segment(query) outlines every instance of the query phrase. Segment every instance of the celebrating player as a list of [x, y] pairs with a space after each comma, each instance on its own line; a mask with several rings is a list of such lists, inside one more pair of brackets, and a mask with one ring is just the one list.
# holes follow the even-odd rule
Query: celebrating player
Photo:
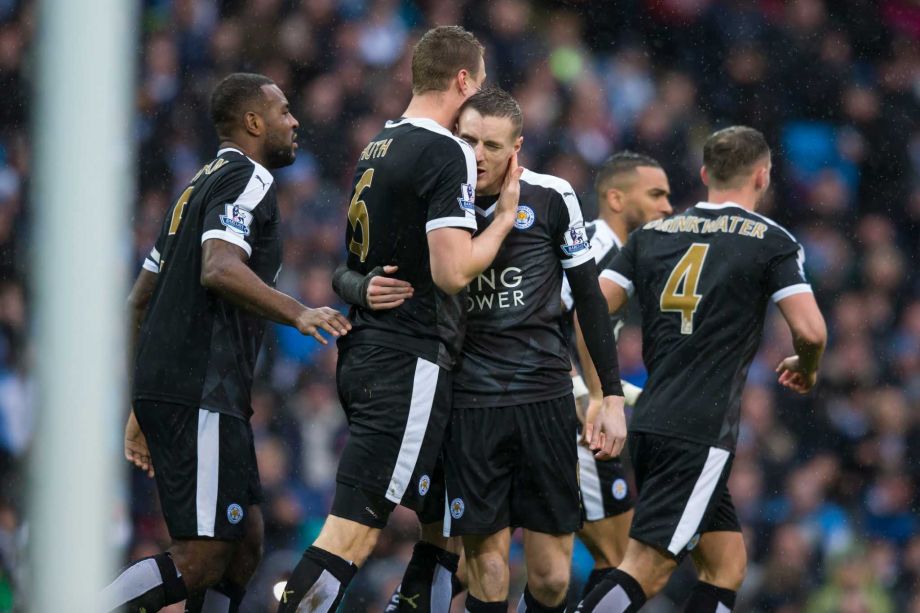
[[738, 432], [740, 400], [748, 368], [758, 347], [768, 301], [774, 300], [791, 330], [796, 354], [783, 360], [777, 367], [780, 384], [804, 394], [813, 387], [826, 340], [825, 324], [803, 272], [804, 249], [783, 227], [754, 212], [770, 185], [771, 155], [763, 136], [751, 127], [732, 127], [714, 133], [704, 144], [702, 178], [709, 189], [708, 200], [668, 219], [651, 222], [633, 234], [613, 263], [608, 277], [618, 286], [608, 303], [613, 312], [625, 305], [628, 295], [636, 292], [642, 314], [644, 360], [650, 376], [631, 421], [630, 452], [636, 474], [638, 497], [625, 558], [579, 604], [578, 611], [637, 612], [647, 600], [661, 590], [679, 561], [691, 552], [700, 579], [692, 593], [686, 610], [702, 613], [731, 610], [746, 569], [746, 554], [737, 517], [726, 485]]
[[317, 330], [323, 329], [334, 336], [345, 335], [351, 324], [331, 308], [310, 309], [272, 287], [281, 264], [280, 216], [273, 178], [268, 169], [290, 165], [295, 158], [297, 121], [291, 114], [284, 94], [269, 78], [260, 75], [232, 74], [219, 83], [211, 97], [211, 116], [222, 144], [216, 158], [198, 172], [167, 215], [155, 246], [146, 260], [131, 293], [137, 349], [133, 388], [133, 411], [126, 426], [125, 456], [155, 477], [164, 515], [173, 543], [168, 552], [141, 560], [128, 568], [102, 593], [106, 608], [151, 613], [189, 597], [191, 611], [234, 612], [260, 558], [263, 526], [259, 506], [261, 492], [249, 419], [253, 373], [266, 319], [289, 325], [325, 343]]
[[436, 534], [444, 510], [443, 480], [434, 473], [450, 411], [450, 369], [458, 352], [463, 304], [458, 293], [489, 266], [515, 222], [521, 172], [514, 159], [502, 171], [503, 194], [495, 209], [495, 222], [472, 238], [477, 228], [474, 209], [477, 162], [468, 144], [450, 134], [462, 103], [479, 88], [485, 76], [482, 48], [473, 35], [457, 26], [430, 29], [417, 43], [412, 58], [413, 96], [402, 118], [391, 122], [364, 148], [357, 165], [347, 227], [348, 268], [362, 276], [382, 266], [397, 266], [397, 276], [413, 286], [413, 297], [395, 309], [376, 311], [357, 305], [349, 314], [355, 329], [341, 345], [337, 373], [338, 391], [348, 418], [350, 435], [338, 468], [335, 498], [321, 533], [297, 565], [283, 592], [279, 612], [334, 611], [353, 575], [369, 555], [397, 503], [418, 511], [429, 547], [428, 584], [438, 565], [448, 571], [435, 573], [447, 584], [434, 590], [450, 601], [450, 574], [456, 570], [457, 555], [444, 550], [445, 539]]
[[[669, 201], [670, 188], [667, 176], [656, 160], [627, 150], [611, 156], [601, 167], [595, 181], [595, 189], [599, 206], [599, 218], [586, 225], [592, 253], [600, 271], [600, 288], [609, 297], [613, 283], [607, 278], [609, 266], [631, 232], [646, 223], [669, 215], [672, 211]], [[579, 535], [594, 559], [595, 566], [584, 589], [586, 595], [609, 570], [617, 566], [624, 556], [633, 512], [634, 496], [620, 459], [599, 460], [582, 444], [579, 449], [579, 482], [582, 498], [582, 512], [585, 523]], [[582, 388], [586, 397], [590, 395], [591, 407], [599, 406], [602, 398], [600, 383], [584, 342], [580, 327], [576, 325], [577, 345], [585, 381], [575, 383], [576, 389]], [[568, 311], [573, 307], [569, 283], [563, 282], [563, 303]], [[610, 317], [616, 334], [622, 324], [622, 311]]]
[[[449, 508], [445, 515], [445, 533], [463, 536], [469, 587], [466, 609], [472, 613], [506, 610], [509, 585], [508, 558], [512, 528], [523, 527], [528, 582], [518, 611], [563, 611], [569, 582], [573, 534], [581, 525], [577, 477], [577, 450], [572, 435], [577, 425], [569, 375], [569, 354], [562, 328], [561, 291], [564, 270], [584, 326], [592, 332], [587, 340], [603, 386], [607, 454], [618, 455], [626, 435], [613, 332], [610, 327], [578, 201], [570, 184], [557, 177], [525, 171], [521, 178], [521, 196], [514, 228], [490, 267], [470, 284], [467, 301], [468, 323], [462, 358], [454, 383], [454, 410], [444, 450]], [[502, 169], [523, 143], [521, 111], [515, 99], [499, 89], [473, 95], [461, 112], [457, 134], [472, 145], [477, 153], [477, 222], [482, 228], [492, 224], [493, 204], [500, 196]]]
[[[573, 532], [581, 525], [577, 477], [577, 452], [573, 436], [576, 420], [569, 376], [569, 351], [562, 331], [561, 286], [564, 272], [570, 282], [575, 303], [591, 333], [588, 344], [602, 376], [607, 454], [618, 454], [626, 435], [614, 342], [578, 202], [570, 185], [557, 177], [525, 171], [521, 178], [521, 195], [514, 228], [489, 269], [472, 280], [466, 300], [468, 319], [460, 364], [454, 374], [452, 419], [444, 449], [449, 507], [445, 512], [445, 534], [463, 536], [469, 588], [467, 611], [506, 611], [509, 585], [508, 558], [512, 528], [523, 526], [528, 583], [518, 611], [563, 611], [570, 573]], [[522, 145], [522, 114], [517, 102], [503, 90], [491, 89], [477, 93], [466, 102], [459, 116], [458, 135], [475, 149], [477, 169], [477, 225], [486, 229], [496, 222], [496, 202], [502, 198], [504, 170]], [[415, 597], [402, 586], [401, 598]], [[366, 286], [369, 301], [373, 284]]]

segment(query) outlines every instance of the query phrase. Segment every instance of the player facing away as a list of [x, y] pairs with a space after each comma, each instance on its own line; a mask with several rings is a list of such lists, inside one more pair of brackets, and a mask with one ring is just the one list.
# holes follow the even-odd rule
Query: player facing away
[[[445, 534], [463, 537], [469, 591], [465, 608], [472, 613], [506, 610], [509, 586], [509, 552], [512, 529], [523, 527], [528, 582], [517, 611], [563, 611], [569, 583], [573, 535], [581, 526], [575, 433], [577, 423], [571, 385], [569, 351], [562, 325], [561, 290], [563, 275], [569, 280], [575, 305], [591, 334], [587, 341], [603, 387], [603, 431], [607, 434], [603, 451], [616, 456], [622, 447], [626, 431], [614, 340], [579, 204], [572, 187], [562, 178], [524, 171], [515, 225], [490, 267], [471, 282], [467, 299], [467, 331], [453, 386], [453, 411], [444, 450], [448, 508], [445, 512]], [[478, 174], [476, 216], [480, 232], [494, 224], [494, 204], [501, 196], [503, 170], [522, 145], [522, 113], [516, 101], [505, 92], [496, 89], [479, 92], [468, 100], [459, 116], [458, 135], [475, 149]]]
[[489, 265], [515, 222], [521, 170], [513, 159], [504, 176], [505, 191], [496, 209], [496, 222], [473, 238], [476, 227], [474, 207], [477, 162], [471, 148], [450, 133], [461, 104], [479, 88], [485, 76], [482, 47], [471, 33], [453, 25], [429, 30], [415, 46], [412, 61], [413, 96], [402, 118], [388, 123], [363, 151], [356, 168], [346, 231], [347, 268], [363, 275], [379, 267], [396, 266], [398, 278], [411, 283], [415, 295], [396, 308], [377, 312], [358, 305], [349, 312], [354, 329], [340, 346], [336, 383], [349, 424], [349, 438], [340, 461], [333, 505], [319, 536], [299, 562], [283, 591], [279, 612], [334, 611], [355, 572], [366, 560], [397, 503], [417, 511], [430, 545], [438, 549], [430, 562], [447, 570], [438, 574], [446, 583], [446, 598], [450, 598], [450, 577], [458, 558], [444, 549], [447, 540], [437, 534], [444, 510], [444, 492], [435, 470], [450, 412], [450, 373], [461, 342], [463, 304], [459, 293]]
[[[672, 210], [669, 200], [670, 188], [667, 176], [657, 161], [647, 156], [628, 151], [622, 151], [608, 158], [599, 169], [595, 182], [595, 189], [599, 211], [598, 219], [586, 224], [591, 250], [598, 267], [600, 287], [605, 296], [609, 294], [612, 283], [608, 278], [611, 263], [626, 241], [629, 234], [644, 224], [671, 214]], [[602, 461], [594, 457], [583, 441], [579, 448], [579, 483], [582, 499], [582, 516], [585, 522], [578, 535], [592, 555], [595, 565], [582, 593], [588, 594], [609, 570], [617, 566], [625, 554], [635, 497], [620, 457]], [[590, 401], [587, 412], [594, 413], [602, 400], [602, 390], [580, 328], [576, 325], [578, 356], [585, 377], [580, 386]], [[572, 309], [571, 291], [566, 280], [563, 284], [562, 300], [567, 311]], [[616, 335], [622, 325], [622, 310], [609, 318]], [[627, 391], [627, 403], [632, 402]], [[632, 386], [636, 392], [642, 391]]]
[[280, 218], [273, 178], [268, 169], [289, 165], [295, 158], [297, 123], [281, 90], [266, 76], [237, 73], [219, 82], [211, 97], [211, 114], [221, 145], [216, 157], [196, 174], [166, 216], [156, 244], [146, 259], [131, 293], [136, 354], [132, 393], [133, 409], [126, 428], [125, 453], [130, 460], [155, 477], [164, 516], [173, 543], [167, 552], [134, 563], [103, 591], [106, 608], [151, 613], [188, 598], [187, 611], [236, 612], [244, 590], [260, 558], [262, 538], [261, 493], [250, 424], [250, 394], [255, 363], [267, 319], [288, 325], [325, 343], [317, 330], [321, 328], [335, 336], [346, 334], [351, 324], [333, 308], [310, 309], [272, 288], [281, 264]]
[[663, 588], [678, 562], [690, 553], [699, 576], [685, 610], [701, 612], [731, 611], [747, 565], [740, 526], [726, 485], [738, 433], [740, 402], [747, 371], [759, 344], [768, 302], [775, 302], [791, 330], [795, 353], [776, 366], [781, 384], [804, 395], [813, 387], [826, 340], [826, 327], [803, 271], [804, 250], [788, 231], [755, 211], [770, 183], [771, 152], [760, 132], [739, 125], [716, 132], [704, 143], [702, 179], [708, 188], [708, 199], [671, 218], [652, 222], [633, 233], [613, 263], [609, 277], [616, 285], [608, 305], [617, 312], [635, 292], [641, 309], [644, 360], [650, 375], [631, 421], [630, 452], [636, 476], [638, 496], [625, 559], [584, 598], [577, 611], [634, 612]]

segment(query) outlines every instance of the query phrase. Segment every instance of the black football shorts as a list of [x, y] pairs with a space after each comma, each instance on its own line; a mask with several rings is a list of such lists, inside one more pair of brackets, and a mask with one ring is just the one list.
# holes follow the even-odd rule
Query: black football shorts
[[596, 459], [592, 451], [586, 447], [578, 444], [579, 483], [582, 499], [582, 518], [588, 522], [597, 521], [625, 513], [634, 507], [635, 495], [622, 460], [618, 458], [603, 460]]
[[448, 507], [444, 516], [444, 534], [451, 536], [492, 534], [508, 527], [517, 527], [548, 534], [566, 534], [575, 532], [582, 526], [577, 475], [577, 457], [576, 442], [572, 436], [577, 424], [573, 396], [569, 393], [553, 400], [507, 407], [462, 408], [454, 410], [444, 449]]
[[377, 528], [385, 526], [389, 514], [398, 503], [416, 511], [424, 524], [442, 520], [444, 508], [443, 474], [440, 469], [439, 457], [450, 410], [450, 372], [431, 362], [401, 351], [375, 345], [351, 345], [340, 352], [337, 368], [337, 384], [340, 400], [348, 420], [350, 434], [338, 466], [336, 492], [331, 514]]
[[244, 518], [250, 506], [262, 503], [262, 490], [259, 478], [251, 426], [248, 421], [230, 415], [167, 402], [135, 400], [134, 412], [148, 445], [155, 473], [155, 479], [166, 524], [172, 539], [213, 538], [223, 540], [241, 540], [244, 534]]
[[671, 437], [642, 432], [630, 433], [629, 448], [636, 479], [638, 494], [630, 537], [668, 554], [680, 561], [697, 546], [701, 534], [718, 531], [740, 532], [740, 525], [727, 486], [733, 455], [730, 451]]

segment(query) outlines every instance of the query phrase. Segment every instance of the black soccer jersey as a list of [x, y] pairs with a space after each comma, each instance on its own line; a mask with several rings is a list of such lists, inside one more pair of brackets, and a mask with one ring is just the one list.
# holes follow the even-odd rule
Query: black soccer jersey
[[394, 310], [375, 311], [353, 306], [350, 313], [353, 329], [339, 343], [343, 346], [362, 344], [380, 345], [404, 351], [445, 367], [451, 367], [462, 342], [462, 296], [451, 296], [441, 291], [432, 281], [426, 233], [440, 228], [453, 227], [476, 231], [474, 205], [476, 177], [475, 157], [470, 147], [431, 119], [405, 118], [390, 122], [363, 151], [357, 165], [346, 230], [347, 266], [365, 275], [377, 266], [398, 265], [396, 277], [411, 282], [415, 296]]
[[220, 151], [215, 159], [200, 170], [167, 214], [156, 245], [144, 263], [144, 268], [158, 274], [156, 286], [139, 336], [132, 398], [173, 402], [248, 419], [251, 413], [250, 396], [254, 369], [265, 326], [265, 320], [235, 306], [201, 285], [202, 245], [206, 240], [224, 240], [241, 248], [248, 256], [247, 264], [264, 283], [273, 285], [281, 265], [282, 243], [279, 228], [280, 217], [273, 178], [269, 171], [237, 150], [228, 148]]
[[[600, 277], [608, 276], [610, 268], [615, 257], [622, 248], [622, 244], [612, 228], [601, 218], [587, 223], [585, 227], [591, 246], [591, 252], [596, 262]], [[562, 291], [562, 300], [565, 310], [570, 313], [574, 306], [574, 302], [570, 286], [567, 278], [563, 280]], [[617, 338], [627, 309], [623, 308], [617, 313], [610, 316], [611, 325], [614, 331], [615, 338]]]
[[678, 215], [649, 223], [632, 233], [609, 273], [611, 280], [637, 295], [642, 314], [643, 358], [650, 375], [630, 423], [630, 430], [666, 435], [732, 450], [737, 441], [741, 395], [750, 364], [760, 342], [767, 303], [812, 290], [804, 277], [804, 251], [790, 233], [769, 219], [734, 204], [701, 203]]
[[[592, 258], [579, 203], [570, 185], [562, 179], [525, 170], [522, 175], [517, 218], [513, 229], [504, 242], [491, 266], [469, 285], [466, 299], [467, 327], [462, 359], [454, 379], [454, 406], [459, 407], [489, 406], [498, 407], [546, 401], [571, 393], [570, 362], [567, 343], [562, 328], [561, 288], [563, 269], [580, 265]], [[483, 229], [491, 223], [497, 196], [482, 198], [476, 208], [478, 225]]]

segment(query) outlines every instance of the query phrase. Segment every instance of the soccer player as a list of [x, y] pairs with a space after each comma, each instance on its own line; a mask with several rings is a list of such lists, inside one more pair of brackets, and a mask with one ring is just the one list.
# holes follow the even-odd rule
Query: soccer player
[[[586, 225], [592, 253], [600, 271], [600, 288], [607, 297], [612, 290], [613, 282], [607, 279], [609, 266], [626, 241], [629, 234], [644, 224], [671, 214], [672, 210], [669, 200], [670, 190], [667, 176], [657, 161], [647, 156], [624, 150], [610, 157], [600, 168], [595, 181], [595, 190], [599, 207], [599, 218]], [[635, 497], [620, 459], [598, 460], [583, 443], [579, 448], [579, 485], [581, 490], [584, 525], [578, 535], [593, 557], [595, 565], [582, 593], [587, 594], [609, 570], [617, 566], [625, 553]], [[599, 380], [588, 353], [580, 327], [576, 326], [578, 353], [585, 381], [575, 383], [576, 389], [583, 388], [586, 396], [590, 394], [591, 406], [599, 405], [602, 395]], [[563, 303], [568, 311], [573, 307], [569, 283], [563, 282]], [[617, 334], [622, 324], [622, 312], [611, 316], [611, 324]]]
[[323, 329], [334, 336], [345, 335], [351, 324], [331, 308], [310, 309], [272, 288], [281, 264], [280, 220], [273, 177], [268, 169], [290, 165], [295, 158], [297, 120], [291, 115], [285, 95], [268, 77], [252, 74], [231, 74], [218, 84], [211, 97], [211, 114], [221, 145], [216, 157], [197, 173], [165, 217], [162, 230], [132, 289], [130, 301], [134, 309], [136, 356], [132, 395], [133, 409], [126, 428], [126, 456], [155, 477], [165, 519], [174, 544], [166, 552], [134, 563], [103, 591], [105, 608], [149, 613], [209, 590], [197, 606], [206, 605], [209, 612], [237, 611], [245, 587], [261, 556], [262, 518], [259, 507], [261, 492], [249, 419], [252, 378], [266, 319], [286, 324], [325, 343], [317, 330]]
[[[607, 454], [618, 455], [625, 439], [625, 422], [614, 341], [579, 203], [570, 184], [558, 177], [525, 171], [521, 178], [521, 193], [515, 226], [490, 267], [470, 284], [467, 300], [468, 324], [462, 359], [454, 380], [454, 408], [445, 446], [445, 467], [449, 508], [445, 514], [445, 534], [463, 536], [469, 591], [465, 608], [472, 613], [506, 610], [509, 585], [508, 557], [512, 529], [522, 527], [528, 580], [518, 611], [563, 611], [569, 583], [573, 534], [582, 525], [577, 479], [576, 418], [571, 386], [569, 353], [562, 325], [561, 290], [564, 271], [583, 325], [591, 331], [586, 340], [601, 380]], [[493, 218], [493, 203], [501, 196], [501, 170], [522, 145], [522, 115], [516, 100], [501, 90], [487, 90], [472, 97], [461, 112], [457, 134], [475, 148], [478, 174], [476, 214], [478, 226], [488, 228]]]
[[434, 473], [450, 411], [450, 371], [460, 346], [463, 303], [457, 294], [488, 267], [515, 222], [521, 170], [514, 157], [502, 171], [503, 196], [496, 206], [494, 223], [473, 238], [477, 228], [475, 214], [476, 160], [468, 144], [450, 134], [462, 102], [479, 89], [485, 77], [482, 47], [471, 33], [453, 25], [430, 30], [417, 42], [412, 59], [413, 96], [402, 118], [388, 123], [363, 151], [357, 164], [346, 229], [347, 267], [360, 277], [379, 267], [396, 266], [398, 277], [413, 286], [413, 297], [394, 309], [376, 311], [356, 305], [350, 312], [353, 330], [340, 346], [337, 380], [340, 398], [348, 418], [350, 435], [340, 462], [332, 509], [316, 541], [306, 550], [283, 591], [279, 612], [334, 611], [355, 571], [364, 563], [397, 503], [417, 511], [429, 545], [426, 572], [438, 574], [436, 592], [450, 598], [450, 574], [456, 570], [457, 556], [442, 548], [447, 542], [435, 532], [444, 511], [443, 480]]
[[614, 312], [626, 303], [628, 294], [636, 293], [642, 313], [644, 360], [650, 375], [631, 421], [630, 450], [637, 481], [638, 497], [625, 558], [581, 602], [577, 610], [616, 613], [638, 611], [646, 600], [660, 591], [679, 562], [690, 553], [700, 578], [690, 597], [686, 610], [705, 613], [731, 611], [746, 569], [746, 554], [739, 523], [726, 485], [738, 433], [740, 400], [747, 372], [759, 344], [768, 301], [776, 302], [791, 331], [796, 354], [777, 365], [780, 384], [804, 394], [813, 387], [826, 340], [826, 327], [803, 271], [804, 249], [783, 227], [754, 212], [770, 184], [771, 155], [763, 136], [752, 128], [736, 126], [713, 133], [704, 144], [701, 176], [708, 189], [708, 199], [678, 215], [647, 224], [634, 233], [612, 264], [610, 278], [618, 286], [609, 305]]
[[[444, 446], [449, 507], [445, 512], [445, 534], [463, 537], [469, 588], [466, 609], [471, 612], [507, 610], [510, 535], [513, 527], [524, 527], [528, 582], [519, 611], [562, 611], [569, 581], [573, 533], [581, 524], [577, 477], [577, 450], [571, 435], [577, 426], [570, 382], [568, 349], [562, 330], [561, 289], [563, 270], [570, 281], [575, 303], [592, 334], [589, 343], [604, 385], [609, 453], [623, 444], [625, 429], [614, 342], [578, 202], [570, 185], [557, 177], [525, 171], [521, 178], [521, 195], [514, 228], [490, 267], [471, 282], [465, 304], [469, 319], [460, 363], [454, 374], [452, 423]], [[516, 101], [503, 90], [489, 89], [473, 95], [460, 111], [457, 134], [475, 149], [477, 166], [476, 209], [478, 228], [491, 228], [502, 189], [504, 169], [523, 144], [521, 111]], [[403, 586], [399, 601], [416, 597]], [[371, 300], [372, 283], [367, 283], [367, 300]]]

